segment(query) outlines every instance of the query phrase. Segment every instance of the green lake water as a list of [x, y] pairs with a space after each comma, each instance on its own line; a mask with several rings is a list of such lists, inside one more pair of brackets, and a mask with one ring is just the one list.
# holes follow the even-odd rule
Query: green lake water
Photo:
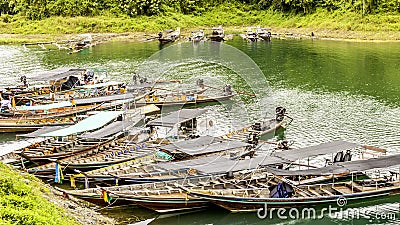
[[[242, 94], [234, 98], [234, 102], [221, 106], [212, 106], [210, 110], [224, 132], [254, 121], [263, 116], [271, 115], [274, 106], [284, 106], [295, 120], [285, 133], [286, 138], [293, 142], [293, 147], [303, 147], [340, 139], [387, 149], [389, 153], [400, 153], [400, 43], [367, 43], [309, 40], [274, 40], [270, 43], [265, 42], [249, 43], [236, 37], [224, 44], [206, 43], [195, 45], [191, 43], [179, 43], [175, 45], [161, 47], [155, 42], [115, 42], [102, 44], [75, 54], [69, 54], [65, 51], [24, 48], [20, 46], [0, 46], [0, 86], [15, 85], [22, 74], [27, 74], [28, 78], [34, 73], [61, 67], [82, 67], [106, 70], [110, 78], [130, 82], [132, 72], [136, 70], [139, 74], [147, 77], [184, 80], [188, 88], [194, 87], [197, 78], [204, 77], [206, 84], [221, 87], [229, 82], [237, 91], [257, 93], [259, 99], [254, 99]], [[259, 219], [256, 213], [230, 213], [219, 208], [179, 215], [160, 216], [146, 209], [125, 207], [103, 210], [102, 212], [118, 219], [122, 225], [158, 217], [151, 224], [315, 224], [316, 220], [304, 219], [297, 220]], [[325, 224], [400, 224], [400, 197], [392, 197], [365, 202], [349, 203], [351, 208], [359, 210], [362, 215], [358, 218], [347, 218], [343, 212], [341, 218], [325, 216], [317, 223]], [[14, 135], [0, 135], [0, 141], [14, 140]], [[312, 163], [321, 164], [324, 158], [318, 157]], [[391, 218], [381, 219], [385, 215], [391, 215]]]

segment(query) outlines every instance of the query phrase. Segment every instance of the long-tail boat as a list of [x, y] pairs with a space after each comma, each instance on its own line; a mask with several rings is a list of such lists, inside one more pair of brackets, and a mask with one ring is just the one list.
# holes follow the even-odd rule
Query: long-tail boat
[[70, 102], [62, 102], [46, 105], [24, 106], [17, 107], [16, 110], [8, 112], [6, 117], [0, 117], [0, 132], [20, 132], [33, 131], [45, 126], [52, 126], [69, 125], [73, 124], [77, 121], [76, 114], [80, 114], [85, 113], [89, 111], [94, 110], [100, 106], [98, 105], [77, 106], [72, 106]]
[[[137, 204], [161, 213], [165, 213], [198, 208], [208, 206], [207, 202], [213, 203], [232, 211], [260, 210], [267, 204], [273, 207], [296, 207], [300, 205], [311, 205], [335, 202], [339, 199], [346, 198], [350, 200], [377, 197], [398, 193], [400, 189], [400, 181], [394, 181], [393, 177], [379, 180], [361, 178], [354, 179], [350, 182], [320, 183], [311, 185], [297, 184], [278, 175], [292, 176], [303, 175], [318, 175], [352, 173], [389, 166], [400, 165], [399, 155], [363, 160], [339, 162], [331, 166], [304, 170], [290, 171], [270, 167], [253, 170], [243, 170], [243, 168], [232, 173], [221, 173], [217, 175], [200, 175], [195, 177], [187, 175], [177, 179], [160, 182], [113, 187], [95, 188], [84, 190], [66, 191], [70, 194], [94, 203], [104, 205], [113, 204], [98, 197], [106, 192], [119, 204]], [[347, 148], [351, 144], [343, 142], [336, 142], [332, 147]], [[305, 154], [311, 153], [309, 148], [300, 151]], [[271, 159], [270, 164], [277, 160]], [[331, 151], [326, 146], [325, 151]], [[291, 153], [286, 153], [289, 157]], [[123, 200], [118, 203], [118, 199]]]
[[[51, 162], [53, 160], [64, 158], [86, 150], [99, 142], [92, 142], [82, 141], [76, 140], [78, 141], [66, 142], [51, 143], [51, 145], [41, 146], [38, 148], [26, 148], [18, 154], [22, 155], [21, 156], [38, 165], [40, 165]], [[76, 124], [71, 126], [46, 133], [38, 135], [44, 137], [66, 137], [88, 131], [97, 129], [102, 127], [122, 114], [122, 112], [118, 111], [109, 111], [107, 112], [100, 112], [83, 120]]]
[[224, 41], [224, 37], [225, 37], [224, 31], [222, 27], [223, 26], [217, 26], [219, 27], [214, 27], [213, 26], [211, 35], [209, 35], [206, 37], [212, 41], [219, 42]]
[[76, 175], [70, 175], [78, 182], [88, 181], [98, 183], [114, 183], [117, 179], [119, 184], [144, 183], [180, 179], [184, 176], [194, 177], [203, 175], [198, 171], [190, 169], [187, 165], [174, 169], [163, 168], [157, 167], [161, 163], [155, 164], [153, 161], [168, 161], [175, 159], [174, 164], [178, 163], [177, 160], [188, 159], [198, 158], [197, 161], [191, 160], [185, 160], [180, 162], [192, 163], [194, 165], [199, 164], [203, 164], [205, 160], [210, 159], [202, 157], [205, 155], [216, 154], [219, 155], [214, 157], [221, 157], [221, 154], [227, 154], [228, 151], [243, 149], [243, 151], [251, 155], [251, 151], [246, 148], [249, 144], [236, 141], [230, 141], [209, 137], [206, 136], [191, 140], [178, 142], [158, 147], [159, 152], [155, 151], [153, 153], [154, 156], [152, 161], [148, 161], [147, 164], [143, 164], [143, 161], [139, 161], [135, 160], [126, 162]]
[[270, 30], [272, 29], [270, 28], [261, 28], [259, 26], [256, 30], [256, 35], [257, 33], [258, 37], [266, 41], [271, 41], [271, 35], [272, 37]]
[[180, 27], [176, 27], [178, 28], [175, 30], [168, 30], [164, 32], [160, 32], [158, 38], [160, 44], [165, 44], [173, 42], [179, 39], [180, 33]]
[[[201, 109], [183, 109], [147, 123], [151, 130], [157, 130], [156, 136], [161, 140], [179, 139], [180, 135], [182, 141], [167, 145], [163, 145], [157, 148], [162, 152], [159, 154], [164, 154], [172, 159], [186, 159], [196, 157], [203, 155], [214, 154], [219, 152], [236, 151], [236, 159], [252, 153], [251, 149], [246, 150], [254, 141], [252, 139], [249, 145], [248, 135], [252, 133], [249, 128], [244, 128], [243, 131], [231, 133], [220, 137], [202, 136], [198, 138], [190, 140], [184, 140], [184, 137], [196, 130], [198, 121], [195, 119], [207, 110]], [[83, 176], [77, 176], [77, 181], [81, 183], [83, 178], [88, 179], [92, 182], [97, 182], [97, 181], [114, 183], [117, 178], [120, 183], [130, 183], [153, 182], [171, 179], [178, 179], [188, 172], [186, 168], [204, 163], [200, 158], [198, 162], [190, 160], [187, 162], [193, 165], [182, 165], [182, 167], [177, 167], [170, 170], [168, 168], [160, 169], [143, 170], [139, 168], [136, 162], [127, 162], [115, 167], [113, 166], [100, 169], [88, 172]], [[162, 133], [164, 128], [171, 133]], [[187, 134], [181, 133], [186, 131]], [[240, 154], [239, 149], [242, 149]], [[174, 164], [179, 166], [179, 163]]]
[[231, 211], [244, 211], [255, 210], [260, 211], [264, 210], [266, 205], [273, 208], [284, 207], [292, 207], [311, 206], [319, 204], [341, 204], [340, 201], [345, 201], [348, 203], [359, 200], [365, 201], [367, 199], [398, 194], [400, 193], [400, 182], [399, 177], [395, 178], [393, 174], [399, 173], [392, 170], [392, 177], [374, 178], [355, 178], [354, 173], [363, 172], [369, 170], [386, 168], [400, 165], [400, 154], [372, 159], [342, 162], [326, 167], [296, 171], [290, 171], [270, 169], [271, 175], [275, 177], [278, 175], [290, 175], [294, 176], [303, 175], [332, 175], [351, 174], [351, 181], [327, 183], [320, 183], [308, 185], [294, 185], [286, 179], [274, 183], [264, 177], [262, 178], [258, 177], [246, 182], [247, 188], [215, 189], [210, 188], [206, 189], [187, 189], [188, 193], [196, 197], [206, 200]]
[[[199, 176], [199, 177], [183, 179], [171, 181], [144, 183], [132, 185], [126, 185], [110, 187], [100, 187], [77, 190], [61, 190], [69, 195], [76, 197], [100, 206], [119, 205], [139, 205], [160, 212], [169, 212], [208, 206], [208, 202], [203, 200], [193, 198], [185, 193], [181, 187], [187, 187], [198, 186], [202, 184], [209, 184], [219, 176]], [[104, 199], [104, 193], [107, 193], [112, 199], [108, 201]]]

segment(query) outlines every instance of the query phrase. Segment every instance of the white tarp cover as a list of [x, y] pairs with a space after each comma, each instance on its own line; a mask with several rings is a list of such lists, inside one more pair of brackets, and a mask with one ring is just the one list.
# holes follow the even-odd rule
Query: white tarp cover
[[59, 108], [63, 108], [72, 106], [71, 102], [67, 101], [61, 101], [63, 102], [59, 102], [50, 104], [39, 105], [27, 106], [19, 106], [15, 108], [18, 110], [26, 110], [30, 111], [37, 110], [47, 110]]

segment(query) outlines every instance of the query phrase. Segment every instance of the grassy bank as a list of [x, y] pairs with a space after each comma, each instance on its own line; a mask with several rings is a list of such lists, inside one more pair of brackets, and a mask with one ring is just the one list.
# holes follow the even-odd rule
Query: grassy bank
[[57, 225], [68, 224], [77, 224], [77, 221], [66, 215], [66, 212], [62, 209], [47, 201], [42, 195], [49, 195], [49, 190], [45, 188], [43, 183], [30, 175], [22, 175], [12, 170], [0, 162], [0, 224], [53, 224]]
[[330, 12], [321, 9], [311, 14], [284, 14], [275, 12], [271, 10], [263, 11], [249, 10], [244, 7], [238, 7], [226, 4], [213, 9], [212, 11], [205, 12], [200, 15], [186, 15], [179, 13], [170, 13], [160, 16], [116, 17], [112, 15], [108, 15], [92, 17], [75, 17], [71, 18], [59, 17], [48, 18], [43, 20], [35, 21], [28, 20], [20, 16], [4, 16], [0, 17], [0, 33], [5, 34], [18, 34], [14, 36], [0, 36], [0, 41], [4, 43], [19, 42], [14, 39], [20, 39], [26, 37], [30, 40], [42, 41], [52, 39], [56, 36], [62, 34], [93, 33], [132, 33], [139, 32], [154, 33], [161, 30], [174, 28], [180, 26], [182, 30], [188, 32], [189, 30], [201, 28], [205, 29], [220, 24], [227, 27], [227, 31], [232, 33], [243, 32], [243, 27], [257, 25], [271, 27], [276, 31], [281, 32], [290, 30], [300, 33], [312, 31], [322, 37], [376, 40], [400, 40], [400, 14], [383, 14], [362, 16], [360, 12], [342, 12], [338, 11]]

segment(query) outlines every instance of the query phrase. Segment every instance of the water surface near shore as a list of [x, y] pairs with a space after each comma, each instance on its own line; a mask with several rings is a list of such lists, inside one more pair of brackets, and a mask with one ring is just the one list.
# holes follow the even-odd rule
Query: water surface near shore
[[[258, 119], [260, 114], [269, 113], [262, 110], [269, 105], [286, 107], [289, 113], [295, 120], [285, 133], [287, 139], [294, 141], [294, 147], [302, 147], [339, 139], [385, 148], [391, 153], [400, 153], [400, 102], [400, 45], [396, 43], [367, 43], [309, 40], [274, 40], [270, 43], [266, 42], [250, 43], [237, 38], [225, 43], [247, 54], [259, 67], [264, 74], [269, 87], [255, 84], [258, 93], [267, 92], [261, 101], [256, 101], [246, 96], [235, 97], [236, 104], [229, 106], [234, 113], [226, 114], [222, 106], [213, 106], [211, 110], [221, 122], [221, 127], [228, 131], [231, 127], [249, 123]], [[129, 82], [133, 71], [149, 57], [161, 49], [157, 42], [111, 42], [102, 44], [75, 54], [69, 54], [65, 51], [53, 50], [43, 50], [39, 48], [24, 48], [20, 46], [0, 46], [0, 70], [1, 86], [13, 85], [17, 83], [21, 75], [34, 73], [60, 67], [81, 67], [100, 68], [107, 71], [110, 78]], [[237, 75], [232, 69], [216, 64], [194, 58], [188, 58], [181, 64], [172, 59], [173, 67], [161, 76], [170, 79], [184, 79], [193, 86], [197, 76], [204, 75], [212, 85], [223, 85], [229, 82], [236, 89], [244, 92], [251, 91], [244, 78]], [[156, 220], [150, 224], [265, 224], [267, 221], [259, 221], [255, 214], [230, 214], [223, 210], [210, 210], [189, 214]], [[379, 202], [372, 202], [363, 207], [377, 208], [374, 212], [388, 210], [399, 214], [399, 200], [396, 196], [389, 204], [387, 199]], [[324, 218], [324, 224], [397, 224], [399, 220], [361, 221], [328, 218]], [[175, 58], [188, 49], [187, 44], [178, 44], [167, 51], [170, 55], [156, 54], [163, 59], [170, 57]], [[128, 217], [144, 219], [145, 212], [132, 210], [129, 215], [120, 212], [125, 224], [133, 221]], [[294, 221], [269, 221], [273, 224], [311, 224], [308, 220]], [[215, 45], [206, 45], [208, 52], [220, 52], [221, 46]], [[15, 139], [13, 135], [0, 135], [2, 141]], [[192, 51], [206, 50], [195, 46]], [[323, 158], [318, 158], [315, 163], [322, 163]], [[227, 51], [227, 54], [238, 54], [233, 51]], [[194, 218], [207, 218], [207, 220], [199, 220]]]

